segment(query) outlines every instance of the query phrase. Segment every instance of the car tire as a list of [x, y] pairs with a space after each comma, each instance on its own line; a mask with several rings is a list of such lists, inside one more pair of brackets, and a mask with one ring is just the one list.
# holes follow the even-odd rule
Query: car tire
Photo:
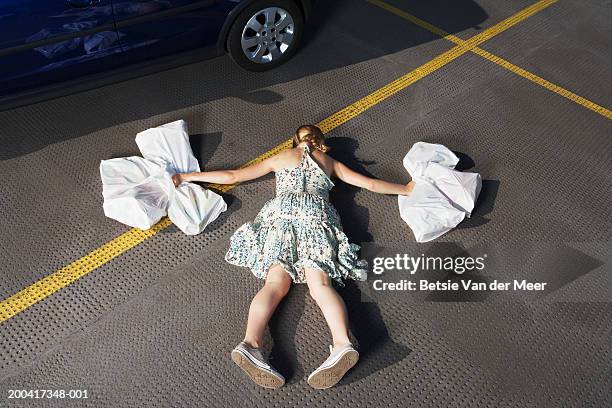
[[257, 0], [243, 10], [238, 16], [229, 30], [227, 41], [227, 48], [231, 57], [238, 65], [247, 70], [261, 72], [277, 67], [290, 59], [298, 51], [304, 28], [304, 17], [299, 7], [292, 0]]

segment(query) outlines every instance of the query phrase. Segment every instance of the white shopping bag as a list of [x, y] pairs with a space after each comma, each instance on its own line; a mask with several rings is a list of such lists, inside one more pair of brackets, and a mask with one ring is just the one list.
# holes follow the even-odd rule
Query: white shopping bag
[[466, 217], [470, 216], [481, 189], [481, 179], [479, 174], [459, 172], [453, 169], [459, 160], [455, 154], [443, 145], [420, 142], [414, 144], [403, 160], [404, 166], [415, 182], [415, 187], [409, 196], [398, 196], [398, 204], [401, 217], [411, 228], [417, 242], [428, 242], [442, 235], [458, 225]]
[[440, 165], [453, 169], [459, 161], [458, 157], [453, 152], [443, 145], [423, 142], [416, 142], [403, 159], [403, 164], [413, 179], [423, 175], [426, 167], [431, 163], [437, 163]]
[[427, 242], [439, 237], [453, 228], [463, 220], [466, 214], [452, 205], [446, 198], [442, 192], [426, 179], [420, 177], [416, 182], [413, 190], [409, 196], [398, 195], [399, 210], [402, 219], [406, 222], [413, 232], [416, 242]]
[[471, 216], [476, 200], [480, 192], [482, 185], [480, 174], [468, 172], [462, 172], [448, 168], [437, 163], [430, 163], [425, 170], [424, 176], [434, 181], [436, 186], [450, 201], [455, 206], [459, 209], [465, 212], [467, 217]]
[[144, 157], [130, 157], [101, 161], [100, 170], [103, 185], [104, 211], [106, 216], [130, 226], [147, 230], [167, 214], [172, 222], [183, 232], [190, 235], [199, 234], [208, 224], [216, 219], [228, 207], [221, 196], [192, 183], [183, 183], [176, 189], [171, 176], [178, 172], [200, 172], [200, 167], [190, 147], [186, 123], [180, 120], [141, 132], [136, 136], [136, 141]]
[[148, 129], [137, 134], [136, 138], [136, 142], [143, 157], [147, 159], [160, 159], [169, 162], [171, 166], [170, 171], [174, 173], [200, 172], [199, 163], [195, 157], [190, 146], [187, 125], [184, 120], [179, 120], [154, 128]]
[[106, 216], [129, 226], [146, 230], [158, 222], [166, 213], [166, 208], [168, 204], [168, 195], [159, 181], [166, 172], [166, 163], [162, 161], [146, 160], [140, 157], [128, 157], [101, 161], [100, 171], [103, 187], [103, 208]]
[[173, 191], [174, 195], [170, 201], [168, 209], [168, 216], [177, 227], [183, 232], [188, 235], [195, 235], [200, 233], [209, 224], [217, 218], [223, 212], [228, 208], [222, 197], [210, 190], [207, 190], [198, 185], [191, 183], [183, 183]]

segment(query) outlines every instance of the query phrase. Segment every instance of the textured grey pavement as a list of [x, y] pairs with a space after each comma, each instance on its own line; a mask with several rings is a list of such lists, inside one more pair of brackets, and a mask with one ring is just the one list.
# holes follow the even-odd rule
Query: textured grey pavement
[[[272, 177], [238, 186], [225, 195], [230, 209], [200, 235], [189, 238], [172, 226], [0, 325], [0, 406], [186, 407], [252, 406], [611, 407], [612, 351], [610, 347], [612, 312], [610, 185], [612, 121], [563, 98], [473, 54], [466, 54], [331, 132], [332, 155], [363, 173], [400, 182], [408, 180], [400, 161], [415, 141], [439, 142], [460, 153], [466, 170], [480, 172], [485, 182], [474, 216], [436, 242], [417, 246], [408, 227], [399, 218], [396, 197], [378, 195], [339, 184], [331, 194], [350, 240], [367, 248], [386, 244], [435, 255], [453, 252], [515, 254], [516, 258], [497, 257], [496, 272], [511, 274], [520, 268], [561, 283], [543, 298], [495, 301], [461, 298], [409, 298], [382, 295], [371, 299], [364, 284], [351, 284], [342, 290], [363, 359], [336, 388], [320, 392], [309, 388], [304, 378], [326, 358], [330, 339], [323, 319], [304, 286], [295, 286], [273, 320], [267, 337], [273, 363], [288, 379], [288, 385], [274, 392], [256, 388], [229, 359], [229, 352], [242, 337], [249, 301], [261, 284], [246, 270], [226, 264], [223, 259], [232, 231], [251, 219], [275, 191]], [[137, 154], [134, 136], [143, 129], [181, 118], [188, 121], [194, 150], [207, 170], [239, 166], [285, 140], [299, 124], [319, 121], [451, 48], [453, 44], [366, 2], [345, 0], [319, 6], [303, 50], [288, 65], [264, 74], [243, 73], [226, 56], [0, 113], [0, 298], [6, 298], [122, 233], [128, 228], [104, 217], [98, 169], [99, 160]], [[561, 1], [481, 45], [485, 49], [607, 108], [612, 105], [610, 1]], [[466, 40], [534, 2], [530, 1], [396, 1], [390, 2]], [[7, 389], [88, 389], [88, 400], [7, 400]], [[557, 263], [549, 254], [561, 254]]]

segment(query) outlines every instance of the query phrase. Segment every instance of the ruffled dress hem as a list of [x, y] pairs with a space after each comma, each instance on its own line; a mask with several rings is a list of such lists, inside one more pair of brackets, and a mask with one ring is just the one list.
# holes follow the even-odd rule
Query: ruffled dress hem
[[[324, 222], [311, 222], [300, 220], [279, 219], [267, 223], [251, 222], [243, 224], [233, 235], [230, 240], [230, 246], [224, 260], [233, 265], [249, 268], [256, 278], [265, 279], [271, 266], [279, 264], [289, 273], [294, 283], [306, 283], [305, 268], [321, 270], [340, 286], [344, 287], [344, 279], [350, 279], [360, 281], [366, 280], [368, 264], [366, 260], [357, 258], [361, 246], [349, 242], [344, 232], [334, 225]], [[318, 246], [296, 245], [296, 240], [303, 243], [318, 242]]]

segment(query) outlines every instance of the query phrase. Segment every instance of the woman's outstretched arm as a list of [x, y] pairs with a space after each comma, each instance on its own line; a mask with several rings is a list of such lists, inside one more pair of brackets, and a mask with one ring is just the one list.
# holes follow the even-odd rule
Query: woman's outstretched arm
[[195, 181], [219, 184], [232, 184], [259, 178], [269, 173], [275, 169], [276, 156], [266, 159], [258, 163], [242, 168], [230, 170], [222, 170], [188, 173], [174, 174], [173, 179], [175, 186], [179, 185], [184, 181], [190, 182]]
[[333, 173], [341, 180], [349, 184], [381, 194], [386, 194], [409, 195], [414, 187], [414, 182], [411, 181], [405, 185], [393, 183], [378, 179], [368, 177], [352, 170], [342, 163], [334, 160], [333, 165]]

